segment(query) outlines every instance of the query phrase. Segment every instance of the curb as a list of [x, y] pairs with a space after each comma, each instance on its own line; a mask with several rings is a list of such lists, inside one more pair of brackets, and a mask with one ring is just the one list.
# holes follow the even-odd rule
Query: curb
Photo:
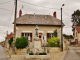
[[60, 60], [64, 60], [64, 58], [68, 51], [68, 46], [67, 49], [63, 56]]

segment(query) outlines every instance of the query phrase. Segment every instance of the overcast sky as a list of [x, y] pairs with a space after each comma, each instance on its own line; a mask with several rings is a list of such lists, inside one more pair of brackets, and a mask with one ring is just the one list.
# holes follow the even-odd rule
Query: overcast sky
[[[57, 13], [57, 18], [60, 19], [61, 19], [61, 13], [60, 9], [63, 3], [64, 4], [66, 5], [62, 7], [63, 9], [63, 13], [62, 11], [63, 15], [62, 14], [63, 18], [63, 22], [65, 25], [64, 30], [63, 28], [63, 33], [67, 34], [68, 35], [72, 35], [73, 34], [72, 31], [71, 25], [72, 27], [71, 18], [71, 14], [78, 9], [80, 9], [80, 0], [18, 0], [17, 8], [17, 12], [18, 12], [20, 11], [18, 10], [22, 9], [22, 15], [27, 14], [25, 13], [30, 14], [35, 14], [33, 13], [38, 14], [53, 15], [53, 12], [56, 11]], [[0, 41], [3, 41], [5, 36], [6, 36], [6, 32], [8, 31], [9, 35], [12, 31], [13, 33], [13, 24], [12, 24], [14, 20], [14, 13], [15, 9], [13, 8], [15, 8], [14, 4], [14, 0], [0, 0]], [[17, 13], [17, 17], [19, 17], [19, 13], [18, 13]], [[23, 4], [23, 9], [22, 7]]]

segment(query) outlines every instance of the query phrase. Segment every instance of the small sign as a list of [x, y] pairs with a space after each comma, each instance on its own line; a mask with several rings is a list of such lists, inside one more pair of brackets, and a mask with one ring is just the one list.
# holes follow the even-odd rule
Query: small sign
[[43, 36], [43, 40], [46, 40], [46, 36]]
[[46, 36], [44, 36], [44, 40], [46, 40]]
[[30, 36], [28, 36], [28, 40], [30, 40]]
[[44, 41], [44, 37], [43, 35], [43, 39]]
[[28, 37], [27, 35], [27, 39], [28, 41]]

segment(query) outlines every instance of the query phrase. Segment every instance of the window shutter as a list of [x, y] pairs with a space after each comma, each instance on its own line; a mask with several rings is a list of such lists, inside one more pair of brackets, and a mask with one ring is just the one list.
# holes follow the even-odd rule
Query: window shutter
[[24, 33], [21, 33], [21, 37], [24, 36]]
[[30, 33], [30, 42], [32, 42], [32, 33]]
[[47, 42], [49, 38], [49, 33], [47, 33]]

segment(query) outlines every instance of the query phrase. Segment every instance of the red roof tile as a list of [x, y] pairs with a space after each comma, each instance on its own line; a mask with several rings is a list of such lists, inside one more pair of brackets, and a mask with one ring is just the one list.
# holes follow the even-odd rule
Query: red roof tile
[[9, 38], [13, 37], [13, 33], [9, 34], [7, 34], [7, 39], [11, 39]]

